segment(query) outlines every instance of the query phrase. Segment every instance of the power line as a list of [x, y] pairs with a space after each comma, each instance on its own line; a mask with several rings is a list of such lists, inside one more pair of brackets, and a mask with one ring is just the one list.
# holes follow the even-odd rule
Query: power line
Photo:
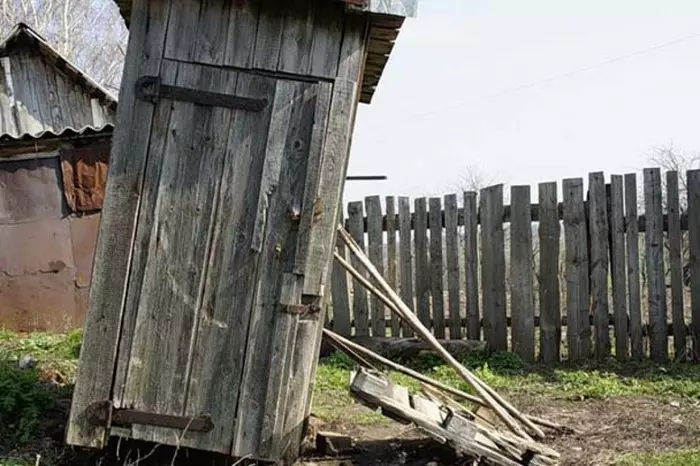
[[579, 74], [595, 70], [623, 61], [676, 45], [696, 38], [700, 37], [700, 33], [695, 33], [666, 42], [642, 49], [613, 57], [594, 64], [588, 65], [560, 74], [492, 93], [472, 98], [462, 102], [418, 113], [397, 119], [396, 121], [418, 118], [434, 114], [461, 108], [475, 102], [496, 98], [526, 90], [545, 84], [547, 84]]

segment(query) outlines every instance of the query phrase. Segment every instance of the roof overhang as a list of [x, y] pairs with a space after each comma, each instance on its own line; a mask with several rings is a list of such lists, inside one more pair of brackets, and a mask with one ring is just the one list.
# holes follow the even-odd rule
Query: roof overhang
[[[408, 17], [415, 17], [417, 14], [418, 0], [327, 0], [331, 1], [340, 1], [346, 4], [348, 13], [370, 14], [370, 26], [367, 59], [365, 65], [360, 98], [360, 102], [370, 104], [388, 61], [389, 57], [404, 21]], [[128, 29], [131, 10], [132, 0], [115, 0]]]

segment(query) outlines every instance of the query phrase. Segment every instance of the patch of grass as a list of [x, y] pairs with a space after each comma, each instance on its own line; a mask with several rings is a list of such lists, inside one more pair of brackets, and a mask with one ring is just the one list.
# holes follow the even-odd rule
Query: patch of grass
[[626, 456], [614, 464], [620, 466], [687, 466], [700, 465], [700, 451], [681, 451], [677, 452], [660, 453], [646, 454], [634, 454]]

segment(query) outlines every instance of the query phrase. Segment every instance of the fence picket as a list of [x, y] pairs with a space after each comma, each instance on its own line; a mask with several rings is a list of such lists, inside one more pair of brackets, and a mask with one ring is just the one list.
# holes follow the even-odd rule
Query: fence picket
[[422, 324], [428, 328], [432, 328], [431, 324], [430, 305], [430, 277], [428, 251], [428, 225], [427, 202], [426, 198], [418, 198], [414, 200], [415, 211], [414, 218], [415, 226], [414, 230], [415, 240], [414, 244], [415, 264], [416, 308], [417, 314]]
[[[406, 197], [399, 197], [399, 238], [400, 260], [401, 299], [415, 312], [415, 305], [413, 285], [412, 246], [411, 223], [410, 200]], [[404, 337], [413, 337], [413, 332], [409, 325], [402, 323], [402, 329]]]
[[595, 346], [594, 353], [598, 359], [603, 359], [610, 355], [609, 314], [608, 303], [608, 221], [606, 203], [606, 192], [604, 176], [602, 172], [589, 173], [589, 220], [590, 260], [591, 272], [590, 289], [594, 322], [594, 331]]
[[[347, 337], [351, 336], [351, 316], [349, 298], [348, 275], [344, 268], [334, 260], [331, 275], [331, 287], [333, 318], [333, 331], [343, 336]], [[336, 250], [343, 258], [347, 259], [347, 253], [345, 245], [342, 241], [338, 240], [336, 246]], [[340, 207], [339, 218], [339, 222], [343, 223], [343, 209]]]
[[510, 248], [511, 255], [510, 272], [512, 332], [513, 351], [521, 357], [525, 362], [535, 362], [534, 299], [533, 256], [532, 243], [530, 186], [511, 186], [511, 215]]
[[460, 286], [459, 245], [458, 228], [458, 211], [457, 196], [454, 194], [444, 196], [445, 216], [445, 232], [447, 275], [448, 291], [449, 323], [449, 335], [450, 339], [461, 339], [462, 337], [460, 308], [461, 310], [460, 297], [461, 299]]
[[561, 319], [559, 273], [560, 247], [560, 227], [558, 211], [557, 182], [539, 184], [539, 208], [540, 212], [539, 233], [539, 252], [540, 256], [539, 273], [540, 339], [540, 357], [543, 363], [551, 363], [560, 361]]
[[674, 355], [675, 360], [685, 359], [686, 353], [686, 330], [684, 314], [682, 258], [682, 242], [680, 217], [679, 180], [678, 171], [669, 171], [666, 175], [668, 228], [668, 248], [670, 267], [671, 291], [671, 310], [673, 327]]
[[[397, 262], [398, 258], [397, 253], [397, 241], [396, 206], [395, 196], [387, 196], [385, 200], [386, 202], [386, 224], [387, 246], [387, 280], [389, 284], [393, 288], [398, 290]], [[391, 312], [391, 324], [390, 331], [392, 337], [401, 337], [400, 321], [396, 313]]]
[[[358, 280], [353, 279], [353, 307], [355, 322], [355, 335], [360, 336], [369, 336], [369, 317], [368, 294], [367, 290], [362, 286]], [[349, 232], [362, 250], [365, 251], [364, 230], [363, 206], [362, 202], [353, 202], [348, 205], [348, 218]], [[352, 265], [361, 273], [363, 277], [367, 278], [367, 273], [354, 255], [352, 255]]]
[[481, 256], [483, 307], [484, 335], [489, 348], [494, 351], [508, 350], [507, 318], [505, 284], [505, 251], [503, 221], [504, 208], [503, 203], [503, 185], [498, 184], [481, 190], [480, 197], [481, 231], [481, 244], [482, 252]]
[[665, 362], [668, 356], [667, 316], [663, 251], [663, 222], [661, 177], [659, 168], [644, 169], [644, 187], [646, 226], [645, 244], [646, 250], [648, 294], [649, 321], [650, 325], [650, 358], [656, 362]]
[[590, 331], [588, 301], [589, 296], [588, 287], [588, 264], [585, 210], [583, 194], [583, 178], [563, 180], [563, 212], [565, 231], [565, 243], [567, 290], [567, 332], [569, 360], [576, 361], [588, 358], [590, 350]]
[[[367, 220], [368, 255], [372, 263], [383, 276], [385, 276], [384, 265], [382, 215], [380, 196], [370, 196], [365, 199], [365, 204]], [[372, 336], [386, 337], [386, 310], [384, 304], [376, 297], [372, 295], [370, 304], [371, 312], [371, 316]]]
[[700, 334], [700, 280], [692, 277], [700, 277], [700, 170], [688, 170], [687, 175], [688, 201], [688, 222], [690, 257], [689, 263], [690, 267], [691, 309], [691, 320], [693, 344], [693, 353], [695, 361], [700, 358], [700, 343], [697, 338]]
[[434, 333], [437, 338], [444, 339], [445, 337], [444, 287], [443, 276], [443, 248], [442, 234], [443, 230], [441, 198], [430, 198], [429, 203], [430, 245], [430, 277], [432, 301], [432, 313], [433, 317]]
[[626, 219], [625, 223], [627, 234], [626, 242], [627, 250], [627, 276], [629, 307], [629, 327], [631, 347], [631, 358], [636, 361], [644, 359], [644, 353], [641, 311], [641, 296], [639, 246], [638, 198], [636, 174], [625, 174], [625, 189]]
[[471, 340], [481, 340], [481, 330], [478, 270], [479, 262], [478, 233], [478, 215], [477, 192], [464, 192], [464, 198], [465, 264], [466, 297], [467, 331], [467, 338]]
[[621, 175], [611, 175], [610, 192], [610, 204], [611, 260], [615, 339], [615, 354], [617, 359], [623, 361], [627, 360], [629, 356], [629, 338], [627, 304], [625, 240], [624, 198], [623, 179]]

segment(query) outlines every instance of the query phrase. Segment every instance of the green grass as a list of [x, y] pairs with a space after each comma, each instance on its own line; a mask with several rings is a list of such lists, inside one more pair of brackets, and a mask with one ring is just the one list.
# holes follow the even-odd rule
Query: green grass
[[680, 451], [678, 452], [672, 452], [656, 454], [641, 454], [627, 455], [617, 462], [616, 465], [621, 466], [689, 466], [700, 465], [700, 451]]

